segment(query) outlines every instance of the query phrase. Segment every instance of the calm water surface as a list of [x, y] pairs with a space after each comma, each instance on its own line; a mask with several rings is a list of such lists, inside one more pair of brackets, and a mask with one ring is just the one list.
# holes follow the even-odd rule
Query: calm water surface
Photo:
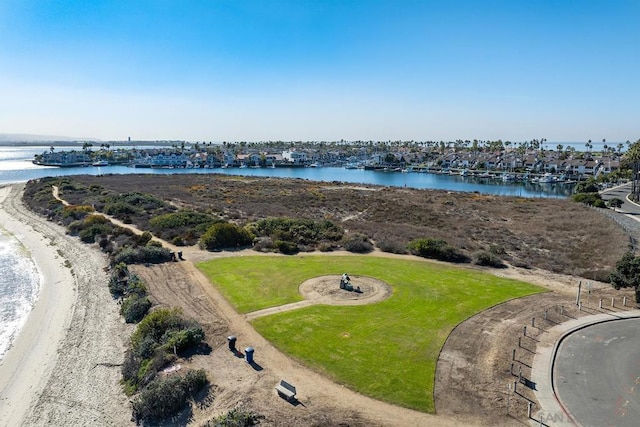
[[329, 182], [336, 181], [353, 183], [425, 189], [433, 189], [482, 193], [506, 196], [554, 198], [568, 197], [571, 193], [572, 187], [566, 184], [506, 183], [500, 181], [450, 175], [372, 171], [359, 169], [347, 169], [340, 167], [296, 168], [267, 168], [167, 169], [155, 169], [133, 168], [125, 166], [87, 167], [62, 168], [37, 166], [31, 162], [35, 155], [48, 150], [50, 146], [38, 147], [0, 147], [0, 183], [22, 182], [43, 177], [86, 174], [94, 175], [111, 174], [194, 174], [219, 174], [292, 178], [296, 178]]

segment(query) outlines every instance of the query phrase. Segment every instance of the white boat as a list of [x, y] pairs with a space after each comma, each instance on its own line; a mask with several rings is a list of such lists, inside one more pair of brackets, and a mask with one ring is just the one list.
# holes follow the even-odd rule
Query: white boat
[[553, 175], [550, 173], [546, 173], [541, 177], [539, 178], [538, 182], [541, 183], [555, 183], [557, 180], [557, 178]]
[[110, 164], [105, 160], [100, 160], [95, 162], [91, 165], [99, 167], [102, 166], [107, 166]]

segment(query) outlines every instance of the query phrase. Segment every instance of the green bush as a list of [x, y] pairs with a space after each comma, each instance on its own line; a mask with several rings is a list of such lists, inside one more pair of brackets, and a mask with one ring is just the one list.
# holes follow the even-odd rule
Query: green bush
[[200, 344], [204, 339], [205, 334], [202, 328], [199, 325], [185, 329], [179, 330], [170, 330], [166, 332], [161, 339], [164, 348], [168, 351], [175, 351], [180, 352], [188, 348], [194, 347]]
[[439, 239], [425, 238], [423, 239], [418, 239], [410, 242], [408, 248], [411, 254], [427, 258], [453, 262], [464, 262], [468, 259], [461, 253], [453, 247], [448, 244], [445, 240]]
[[299, 249], [297, 244], [293, 242], [280, 240], [278, 240], [274, 242], [275, 246], [280, 253], [288, 255], [293, 255], [298, 253]]
[[93, 207], [89, 206], [82, 205], [78, 206], [64, 206], [62, 209], [62, 219], [70, 219], [77, 220], [83, 218], [94, 211]]
[[592, 206], [600, 208], [606, 208], [606, 203], [602, 199], [600, 193], [577, 193], [572, 196], [572, 200], [579, 203], [583, 203]]
[[251, 232], [258, 236], [268, 236], [275, 240], [283, 240], [305, 245], [317, 243], [321, 241], [331, 241], [335, 242], [341, 240], [344, 234], [343, 230], [332, 222], [328, 220], [316, 221], [308, 219], [282, 217], [284, 218], [268, 218], [260, 220], [250, 225]]
[[599, 189], [596, 181], [594, 178], [590, 178], [585, 181], [582, 181], [577, 184], [574, 190], [575, 193], [598, 193]]
[[193, 211], [180, 211], [178, 212], [170, 213], [156, 216], [149, 221], [151, 229], [156, 235], [165, 237], [165, 233], [169, 232], [173, 234], [169, 238], [177, 239], [179, 236], [183, 245], [183, 240], [195, 241], [210, 227], [214, 224], [223, 221], [211, 215]]
[[138, 325], [135, 332], [131, 335], [131, 342], [135, 352], [138, 345], [146, 338], [151, 338], [155, 343], [160, 343], [161, 339], [168, 330], [176, 329], [180, 329], [184, 322], [180, 315], [180, 309], [160, 309], [152, 312], [143, 319]]
[[493, 253], [488, 251], [479, 251], [473, 254], [473, 263], [477, 265], [484, 266], [499, 268], [504, 268], [505, 264], [503, 263], [502, 259]]
[[106, 204], [103, 209], [104, 213], [115, 217], [119, 219], [124, 219], [128, 217], [128, 216], [137, 212], [136, 207], [123, 201], [117, 201]]
[[122, 367], [123, 382], [128, 393], [132, 393], [154, 380], [158, 371], [175, 360], [174, 351], [182, 351], [199, 346], [205, 336], [201, 326], [194, 322], [183, 319], [179, 309], [158, 309], [148, 314], [140, 321], [131, 337], [131, 345], [125, 356], [125, 361]]
[[113, 254], [112, 260], [112, 264], [124, 263], [127, 264], [147, 264], [145, 263], [157, 264], [170, 261], [171, 259], [171, 251], [167, 248], [148, 245], [148, 246], [135, 248], [129, 247], [123, 248], [118, 252]]
[[198, 370], [196, 371], [189, 371], [186, 375], [182, 376], [177, 375], [155, 380], [146, 387], [132, 402], [133, 412], [133, 416], [136, 422], [147, 421], [157, 421], [164, 420], [175, 415], [187, 406], [188, 399], [194, 396], [205, 387], [208, 382], [204, 370]]
[[390, 253], [399, 254], [406, 254], [407, 252], [406, 246], [402, 243], [391, 240], [383, 240], [379, 242], [378, 241], [377, 246], [381, 251]]
[[85, 243], [95, 243], [96, 236], [108, 235], [111, 231], [112, 227], [106, 224], [96, 224], [88, 227], [89, 228], [84, 228], [79, 232], [79, 236], [81, 240]]
[[144, 246], [148, 245], [151, 241], [153, 237], [151, 233], [147, 231], [144, 231], [143, 233], [134, 237], [134, 238], [136, 245], [140, 246]]
[[146, 287], [143, 281], [135, 274], [129, 274], [125, 263], [120, 263], [114, 269], [110, 277], [108, 286], [112, 296], [116, 298], [124, 296], [135, 295], [142, 297], [146, 295], [147, 293]]
[[253, 240], [253, 236], [245, 229], [234, 224], [224, 222], [226, 223], [217, 223], [210, 227], [202, 236], [200, 240], [200, 248], [208, 250], [219, 250], [227, 248], [235, 248], [250, 245]]
[[203, 427], [252, 427], [257, 426], [264, 417], [249, 410], [241, 408], [233, 408], [232, 410], [209, 421], [204, 424]]
[[374, 250], [374, 246], [366, 236], [359, 235], [354, 235], [347, 239], [343, 244], [344, 250], [355, 253], [368, 253]]
[[124, 318], [126, 323], [136, 323], [142, 320], [149, 310], [152, 304], [148, 297], [142, 297], [136, 294], [132, 294], [124, 300], [120, 309], [120, 313]]

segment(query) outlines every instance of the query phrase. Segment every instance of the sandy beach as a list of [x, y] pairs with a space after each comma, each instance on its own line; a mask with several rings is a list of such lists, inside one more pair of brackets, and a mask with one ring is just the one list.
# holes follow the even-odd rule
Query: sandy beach
[[130, 329], [120, 318], [106, 286], [107, 277], [103, 269], [107, 259], [97, 251], [90, 250], [79, 241], [66, 235], [64, 229], [30, 212], [21, 202], [23, 184], [0, 187], [0, 225], [25, 247], [37, 265], [41, 278], [38, 299], [25, 325], [0, 364], [0, 426], [121, 426], [132, 425], [128, 401], [119, 384], [121, 363]]

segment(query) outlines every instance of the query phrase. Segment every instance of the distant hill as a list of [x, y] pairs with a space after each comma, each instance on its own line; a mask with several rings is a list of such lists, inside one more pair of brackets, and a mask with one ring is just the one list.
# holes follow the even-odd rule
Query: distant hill
[[70, 142], [99, 141], [98, 139], [92, 138], [71, 137], [65, 136], [40, 135], [28, 134], [4, 134], [0, 133], [0, 144], [4, 145], [12, 143], [37, 143], [60, 142]]

